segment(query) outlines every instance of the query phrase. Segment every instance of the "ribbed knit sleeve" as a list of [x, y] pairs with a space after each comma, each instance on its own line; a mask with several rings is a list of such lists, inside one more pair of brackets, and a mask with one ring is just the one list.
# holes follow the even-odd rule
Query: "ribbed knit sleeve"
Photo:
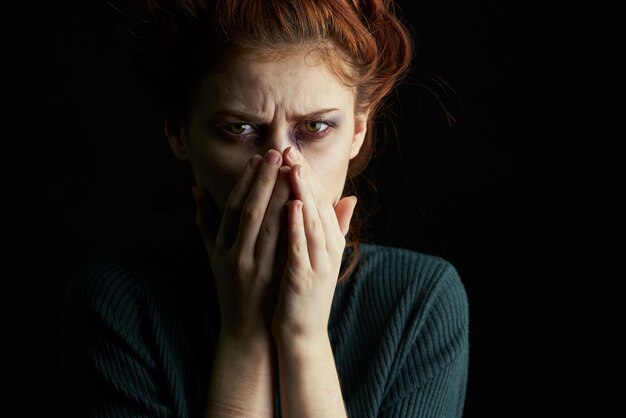
[[208, 323], [209, 312], [206, 308], [215, 301], [205, 285], [210, 279], [202, 271], [199, 278], [184, 273], [183, 266], [172, 266], [168, 257], [161, 252], [150, 250], [131, 254], [100, 252], [89, 257], [78, 270], [70, 282], [66, 294], [63, 321], [63, 364], [65, 388], [64, 417], [149, 418], [187, 418], [203, 416], [212, 356], [211, 332]]
[[330, 332], [344, 397], [350, 417], [375, 417], [396, 418], [419, 417], [457, 418], [462, 416], [467, 382], [468, 362], [468, 304], [465, 291], [456, 269], [444, 259], [401, 249], [369, 245], [364, 248], [361, 267], [353, 279], [336, 292]]
[[64, 364], [66, 387], [65, 417], [96, 417], [171, 417], [171, 410], [161, 402], [162, 389], [159, 385], [159, 371], [156, 358], [150, 350], [151, 344], [145, 331], [147, 316], [141, 309], [146, 307], [139, 282], [120, 264], [103, 256], [93, 256], [78, 271], [71, 282], [66, 295], [64, 330]]
[[386, 397], [381, 408], [380, 417], [390, 418], [411, 417], [456, 418], [462, 416], [466, 389], [468, 366], [468, 317], [466, 296], [456, 271], [452, 266], [448, 266], [437, 281], [427, 302], [421, 307], [415, 307], [415, 319], [409, 323], [405, 332], [403, 345], [397, 354], [403, 358], [397, 374], [390, 382]]

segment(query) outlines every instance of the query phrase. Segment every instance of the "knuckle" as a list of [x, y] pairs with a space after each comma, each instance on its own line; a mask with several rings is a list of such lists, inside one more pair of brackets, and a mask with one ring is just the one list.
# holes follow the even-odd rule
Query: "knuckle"
[[257, 181], [259, 184], [264, 185], [273, 184], [275, 180], [272, 172], [264, 171], [258, 175]]
[[255, 221], [260, 218], [261, 214], [261, 212], [258, 208], [249, 206], [250, 207], [246, 207], [242, 214], [244, 222], [245, 221], [250, 222]]
[[276, 231], [276, 230], [275, 226], [268, 222], [266, 222], [262, 225], [261, 230], [261, 234], [265, 236], [273, 236]]
[[319, 227], [320, 229], [320, 224], [319, 220], [315, 219], [313, 219], [309, 221], [309, 225], [308, 226], [311, 231], [314, 232], [318, 231]]
[[279, 213], [286, 211], [287, 209], [286, 205], [289, 200], [290, 195], [288, 190], [276, 191], [272, 197], [272, 203], [273, 207], [277, 210], [275, 211]]
[[251, 260], [247, 257], [240, 253], [235, 255], [234, 260], [234, 264], [235, 270], [239, 275], [243, 274], [247, 274], [251, 269], [250, 268], [251, 264]]
[[296, 221], [295, 221], [291, 224], [290, 228], [292, 233], [294, 233], [294, 235], [298, 235], [299, 234], [302, 227], [302, 225], [300, 222]]
[[294, 241], [292, 245], [293, 246], [293, 250], [295, 254], [302, 254], [305, 250], [306, 249], [304, 240], [300, 239], [298, 239]]
[[226, 204], [224, 210], [227, 213], [231, 215], [237, 214], [239, 210], [239, 206], [238, 202], [229, 199]]

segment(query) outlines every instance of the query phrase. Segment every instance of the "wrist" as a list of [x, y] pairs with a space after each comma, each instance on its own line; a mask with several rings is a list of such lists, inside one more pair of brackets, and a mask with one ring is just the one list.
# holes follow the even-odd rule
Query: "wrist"
[[311, 333], [304, 334], [300, 333], [291, 334], [277, 333], [274, 334], [274, 339], [277, 351], [279, 355], [288, 353], [301, 357], [310, 357], [326, 351], [331, 348], [328, 332], [324, 331], [325, 332]]
[[272, 340], [268, 338], [243, 338], [239, 336], [221, 332], [218, 338], [207, 398], [207, 417], [218, 417], [251, 416], [258, 417], [272, 415], [275, 389], [277, 383], [275, 374], [276, 370], [274, 349]]
[[233, 326], [228, 323], [222, 323], [219, 332], [219, 338], [223, 338], [234, 343], [260, 343], [266, 341], [270, 341], [273, 339], [271, 330], [268, 324], [258, 322], [245, 325], [241, 325]]
[[234, 349], [264, 349], [273, 345], [273, 340], [270, 333], [257, 332], [251, 333], [245, 333], [229, 331], [220, 331], [218, 338], [218, 345], [230, 347]]
[[299, 343], [303, 344], [310, 343], [315, 344], [321, 341], [328, 340], [328, 332], [327, 321], [320, 321], [316, 323], [301, 324], [286, 320], [283, 317], [275, 316], [272, 322], [270, 331], [277, 344], [290, 344]]

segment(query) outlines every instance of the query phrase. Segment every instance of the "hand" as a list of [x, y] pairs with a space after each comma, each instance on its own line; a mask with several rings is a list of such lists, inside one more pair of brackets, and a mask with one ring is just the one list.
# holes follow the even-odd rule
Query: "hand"
[[331, 202], [322, 200], [322, 188], [314, 172], [301, 154], [292, 147], [284, 151], [283, 159], [285, 164], [291, 168], [290, 177], [295, 197], [288, 205], [288, 239], [287, 262], [282, 279], [276, 309], [272, 323], [272, 332], [279, 341], [300, 338], [310, 341], [321, 338], [327, 338], [327, 328], [330, 310], [346, 242], [345, 238], [356, 204], [356, 196], [342, 198], [333, 208]]
[[286, 205], [291, 192], [289, 173], [292, 169], [281, 165], [282, 156], [277, 150], [269, 150], [264, 158], [259, 155], [254, 156], [246, 166], [239, 180], [233, 189], [226, 203], [222, 219], [218, 226], [219, 216], [207, 193], [194, 187], [194, 195], [198, 208], [196, 222], [204, 241], [216, 285], [221, 311], [221, 333], [238, 338], [267, 338], [270, 334], [270, 326], [286, 255], [281, 257], [277, 249], [282, 222], [286, 219]]

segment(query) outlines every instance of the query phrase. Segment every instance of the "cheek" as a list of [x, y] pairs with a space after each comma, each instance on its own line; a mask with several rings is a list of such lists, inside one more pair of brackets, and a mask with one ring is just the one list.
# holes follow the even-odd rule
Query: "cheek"
[[341, 197], [344, 188], [347, 172], [349, 159], [347, 152], [335, 153], [329, 150], [329, 152], [311, 153], [308, 156], [305, 154], [311, 168], [314, 172], [319, 182], [325, 200], [335, 205]]
[[190, 156], [190, 161], [197, 186], [209, 192], [222, 213], [229, 195], [239, 178], [249, 159], [252, 155], [249, 157], [240, 152], [236, 152], [227, 148], [212, 146], [208, 144], [204, 147], [196, 147]]
[[315, 173], [320, 185], [325, 200], [334, 205], [338, 202], [342, 195], [344, 189], [350, 157], [350, 152], [354, 128], [352, 124], [344, 127], [336, 136], [318, 144], [307, 148], [302, 151], [311, 168]]

